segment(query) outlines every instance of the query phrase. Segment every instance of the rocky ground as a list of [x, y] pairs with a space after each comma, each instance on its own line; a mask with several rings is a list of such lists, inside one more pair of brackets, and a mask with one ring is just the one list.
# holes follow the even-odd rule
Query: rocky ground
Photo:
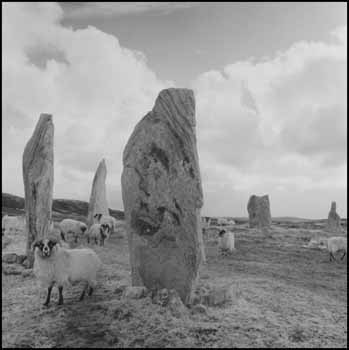
[[[81, 302], [78, 301], [81, 285], [76, 285], [64, 291], [65, 305], [57, 306], [58, 292], [54, 289], [49, 308], [42, 307], [46, 292], [39, 289], [33, 275], [19, 265], [2, 263], [2, 347], [231, 347], [347, 347], [347, 260], [330, 263], [328, 254], [321, 250], [304, 248], [310, 238], [331, 235], [318, 228], [288, 225], [284, 222], [273, 226], [268, 238], [242, 224], [234, 227], [236, 252], [227, 256], [220, 255], [217, 248], [217, 230], [211, 229], [204, 234], [208, 262], [201, 268], [198, 290], [211, 291], [218, 301], [208, 302], [187, 308], [182, 305], [161, 304], [142, 292], [129, 291], [130, 281], [130, 270], [127, 239], [117, 234], [107, 242], [105, 247], [94, 247], [104, 264], [95, 294]], [[23, 231], [13, 236], [3, 238], [3, 254], [11, 252], [19, 253], [24, 246]], [[223, 290], [227, 291], [223, 299], [213, 293]]]

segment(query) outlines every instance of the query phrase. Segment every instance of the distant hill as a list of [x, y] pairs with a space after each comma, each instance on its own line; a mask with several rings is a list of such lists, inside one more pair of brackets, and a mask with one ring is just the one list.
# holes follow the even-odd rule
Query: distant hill
[[[54, 199], [52, 208], [53, 212], [53, 220], [58, 221], [62, 220], [64, 218], [74, 218], [82, 221], [86, 221], [88, 209], [88, 203], [83, 201], [76, 200], [62, 199]], [[24, 215], [24, 198], [6, 193], [2, 193], [2, 214], [15, 215]], [[114, 217], [119, 220], [124, 220], [124, 212], [119, 210], [110, 209], [110, 215]]]

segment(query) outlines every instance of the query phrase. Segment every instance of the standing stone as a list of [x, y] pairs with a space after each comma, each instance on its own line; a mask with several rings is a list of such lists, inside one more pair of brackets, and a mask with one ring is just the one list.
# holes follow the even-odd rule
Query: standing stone
[[192, 90], [171, 88], [161, 91], [152, 110], [137, 124], [127, 144], [123, 155], [122, 194], [126, 219], [128, 226], [128, 239], [133, 285], [145, 285], [149, 290], [175, 289], [184, 303], [189, 302], [191, 292], [197, 278], [199, 266], [204, 257], [204, 251], [200, 220], [200, 208], [204, 205], [196, 144], [195, 125], [195, 98]]
[[53, 144], [54, 128], [51, 115], [47, 114], [41, 114], [38, 122], [32, 136], [26, 145], [23, 155], [23, 175], [25, 195], [26, 228], [27, 238], [26, 254], [27, 254], [30, 268], [33, 264], [33, 253], [31, 250], [31, 245], [37, 238], [41, 239], [48, 234], [52, 213], [52, 206], [53, 184], [54, 177], [53, 172]]
[[94, 223], [93, 218], [95, 214], [109, 215], [109, 211], [106, 196], [106, 179], [107, 171], [106, 166], [105, 159], [102, 159], [98, 167], [94, 177], [92, 187], [89, 204], [88, 210], [88, 214], [87, 223], [89, 227]]
[[326, 230], [333, 233], [339, 233], [343, 230], [341, 229], [340, 216], [337, 214], [336, 209], [336, 202], [332, 202], [330, 211], [328, 215]]
[[268, 195], [260, 196], [252, 195], [249, 199], [247, 207], [248, 212], [249, 216], [249, 225], [251, 228], [256, 227], [261, 228], [265, 228], [270, 227], [271, 223], [271, 218], [269, 198]]

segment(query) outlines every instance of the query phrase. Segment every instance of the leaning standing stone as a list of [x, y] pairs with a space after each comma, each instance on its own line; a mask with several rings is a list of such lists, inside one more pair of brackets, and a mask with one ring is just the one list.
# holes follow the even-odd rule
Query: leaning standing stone
[[176, 89], [172, 88], [161, 91], [152, 110], [137, 124], [126, 146], [123, 156], [122, 193], [126, 219], [128, 226], [128, 239], [132, 272], [132, 285], [145, 285], [149, 290], [175, 289], [186, 304], [189, 300], [190, 294], [197, 278], [200, 263], [203, 259], [203, 244], [200, 220], [200, 209], [203, 204], [203, 200], [195, 133], [195, 102], [193, 92], [187, 89]]
[[249, 216], [249, 225], [252, 229], [254, 227], [263, 228], [270, 227], [271, 223], [270, 203], [268, 195], [260, 196], [252, 195], [248, 202], [247, 208]]
[[109, 215], [109, 211], [108, 204], [106, 197], [106, 179], [107, 171], [106, 166], [105, 159], [102, 159], [96, 171], [93, 181], [88, 210], [88, 216], [87, 221], [89, 228], [94, 222], [93, 218], [95, 214]]
[[47, 235], [51, 221], [52, 211], [53, 177], [53, 144], [54, 128], [51, 115], [47, 114], [41, 114], [33, 134], [26, 146], [23, 155], [23, 175], [25, 195], [26, 228], [27, 236], [27, 242], [26, 251], [28, 258], [29, 266], [33, 266], [33, 253], [31, 250], [31, 246], [34, 240], [38, 238], [42, 238]]

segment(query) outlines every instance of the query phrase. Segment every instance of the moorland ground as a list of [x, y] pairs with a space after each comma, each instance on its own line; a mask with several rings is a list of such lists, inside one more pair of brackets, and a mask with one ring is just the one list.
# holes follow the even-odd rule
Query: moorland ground
[[[135, 299], [126, 298], [120, 291], [121, 286], [130, 285], [130, 269], [127, 239], [121, 235], [113, 235], [104, 247], [93, 246], [104, 264], [95, 293], [81, 302], [78, 301], [81, 285], [74, 286], [64, 290], [65, 305], [57, 306], [58, 292], [54, 289], [49, 308], [42, 307], [46, 293], [38, 287], [35, 277], [9, 274], [2, 273], [2, 347], [229, 347], [347, 347], [347, 260], [329, 263], [328, 252], [303, 247], [309, 239], [316, 236], [331, 236], [320, 229], [286, 223], [272, 225], [271, 235], [267, 237], [243, 223], [234, 227], [236, 252], [225, 257], [218, 253], [217, 230], [207, 230], [204, 236], [207, 258], [207, 263], [201, 267], [198, 286], [231, 286], [232, 296], [230, 301], [220, 306], [206, 308], [206, 313], [193, 313], [190, 309], [176, 317], [168, 308], [153, 303], [150, 297]], [[19, 232], [16, 237], [10, 237], [11, 243], [3, 248], [3, 253], [24, 245], [24, 232]]]

